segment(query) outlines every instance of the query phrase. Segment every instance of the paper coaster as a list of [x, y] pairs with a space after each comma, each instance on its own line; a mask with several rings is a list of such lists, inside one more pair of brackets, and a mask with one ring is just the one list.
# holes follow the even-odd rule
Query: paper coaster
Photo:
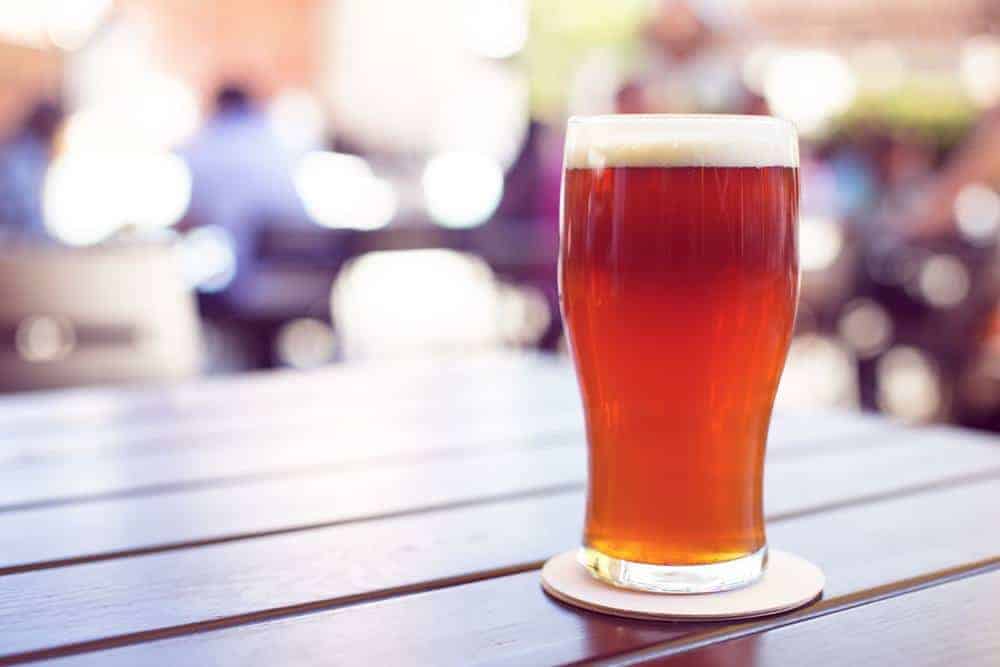
[[552, 557], [542, 569], [542, 585], [545, 591], [560, 601], [592, 611], [629, 618], [648, 620], [713, 620], [757, 617], [789, 611], [815, 600], [822, 591], [825, 581], [822, 571], [815, 565], [797, 556], [778, 550], [769, 550], [767, 569], [758, 581], [746, 587], [719, 593], [695, 594], [666, 594], [627, 590], [596, 580], [576, 559], [577, 549]]

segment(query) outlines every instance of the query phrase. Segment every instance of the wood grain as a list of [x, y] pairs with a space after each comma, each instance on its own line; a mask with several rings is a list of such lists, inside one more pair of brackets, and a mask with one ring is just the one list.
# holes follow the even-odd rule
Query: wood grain
[[[581, 488], [585, 479], [585, 458], [578, 441], [544, 440], [520, 448], [475, 450], [462, 456], [384, 462], [373, 467], [318, 469], [315, 474], [280, 477], [251, 478], [238, 484], [187, 487], [151, 495], [115, 497], [89, 502], [0, 513], [0, 573], [85, 559], [123, 556], [142, 550], [176, 548], [196, 543], [244, 538], [267, 533], [299, 530], [397, 513], [550, 489]], [[985, 465], [999, 464], [996, 450], [971, 437], [957, 442], [934, 432], [921, 435], [902, 430], [875, 447], [822, 450], [810, 457], [772, 457], [767, 464], [767, 510], [774, 515], [826, 504], [844, 502], [965, 475], [981, 473]], [[195, 457], [189, 464], [196, 470], [200, 461]]]
[[[621, 656], [628, 660], [666, 657], [773, 625], [663, 624], [633, 622], [571, 610], [543, 596], [535, 570], [547, 556], [575, 544], [579, 537], [584, 466], [583, 436], [573, 374], [565, 362], [497, 358], [458, 362], [330, 369], [311, 373], [281, 373], [156, 388], [72, 391], [0, 401], [0, 588], [0, 664], [61, 655], [102, 664], [331, 663], [539, 664]], [[991, 439], [943, 429], [913, 431], [874, 418], [818, 414], [776, 418], [766, 471], [770, 543], [813, 559], [827, 570], [827, 598], [802, 613], [806, 619], [998, 561], [1000, 534], [981, 527], [1000, 525], [1000, 451]]]
[[787, 665], [842, 665], [848, 662], [854, 667], [878, 667], [904, 663], [912, 667], [939, 665], [988, 665], [1000, 663], [1000, 634], [997, 630], [997, 620], [1000, 615], [1000, 570], [964, 578], [819, 618], [659, 660], [657, 664], [682, 667], [729, 664], [751, 664], [757, 667], [781, 667]]
[[[536, 570], [422, 593], [135, 645], [69, 659], [59, 664], [146, 665], [245, 663], [313, 665], [340, 664], [554, 664], [623, 654], [656, 644], [680, 650], [710, 635], [719, 636], [725, 625], [638, 622], [579, 611], [551, 600], [541, 591]], [[813, 560], [824, 568], [828, 582], [824, 600], [814, 606], [814, 615], [854, 606], [870, 595], [888, 595], [905, 580], [936, 577], [938, 572], [984, 561], [1000, 564], [1000, 533], [981, 529], [1000, 524], [1000, 482], [994, 479], [770, 524], [770, 543]], [[50, 575], [66, 575], [76, 570], [90, 573], [78, 589], [88, 591], [82, 607], [68, 607], [64, 589], [47, 589], [48, 605], [5, 617], [15, 624], [4, 631], [11, 647], [51, 646], [54, 628], [63, 627], [62, 640], [138, 628], [148, 616], [182, 618], [180, 605], [203, 605], [226, 572], [241, 582], [242, 603], [257, 610], [275, 601], [276, 588], [262, 583], [274, 573], [258, 571], [253, 563], [230, 561], [185, 596], [174, 581], [155, 581], [154, 600], [132, 607], [127, 595], [115, 603], [106, 595], [95, 596], [95, 583], [111, 587], [121, 578], [99, 570], [112, 563], [53, 571]], [[510, 507], [513, 526], [497, 515], [479, 525], [481, 538], [499, 546], [535, 530], [555, 549], [562, 535], [557, 507], [550, 516], [537, 502], [539, 517], [521, 507], [499, 505], [498, 512]], [[331, 561], [304, 561], [296, 571], [314, 584], [312, 602], [322, 597], [321, 581], [349, 581], [352, 566], [339, 551]], [[84, 650], [171, 634], [170, 629], [65, 649]], [[402, 560], [397, 552], [392, 559], [403, 572], [412, 569], [416, 555]], [[356, 550], [380, 551], [382, 543], [375, 541]], [[259, 612], [237, 619], [242, 622], [264, 618]], [[438, 557], [447, 559], [450, 545], [442, 544]], [[284, 612], [288, 613], [314, 610], [315, 604]], [[475, 551], [466, 551], [459, 556], [466, 563]], [[179, 634], [198, 629], [190, 626], [175, 629]], [[34, 658], [59, 654], [52, 651], [34, 654]], [[201, 568], [205, 558], [190, 561]]]
[[[249, 440], [264, 434], [273, 440], [305, 428], [319, 435], [369, 428], [374, 423], [397, 423], [400, 428], [426, 424], [450, 430], [469, 421], [455, 415], [526, 417], [550, 416], [562, 413], [579, 414], [579, 404], [570, 368], [555, 362], [516, 363], [499, 367], [484, 362], [478, 367], [444, 365], [440, 370], [414, 376], [387, 370], [362, 375], [352, 368], [306, 375], [302, 381], [292, 384], [283, 373], [276, 379], [262, 373], [254, 384], [243, 378], [205, 383], [210, 391], [198, 384], [181, 386], [188, 391], [144, 390], [134, 397], [119, 390], [93, 394], [49, 395], [47, 419], [28, 420], [2, 420], [4, 402], [0, 402], [0, 461], [22, 461], [80, 453], [88, 455], [106, 451], [129, 453], [196, 445], [203, 446], [234, 439]], [[46, 404], [39, 397], [30, 406]]]
[[[198, 385], [181, 385], [189, 391], [147, 390], [136, 398], [117, 390], [94, 394], [48, 395], [47, 420], [3, 422], [4, 402], [0, 402], [0, 470], [34, 463], [83, 461], [95, 458], [165, 454], [187, 447], [201, 449], [235, 443], [244, 448], [273, 448], [274, 441], [293, 442], [302, 437], [326, 442], [345, 437], [371, 438], [373, 429], [393, 427], [395, 433], [418, 429], [435, 433], [460, 433], [472, 423], [491, 420], [513, 424], [569, 422], [583, 428], [576, 386], [570, 367], [564, 363], [535, 361], [497, 367], [483, 361], [478, 372], [440, 371], [415, 378], [383, 371], [370, 377], [347, 371], [308, 374], [300, 383], [292, 383], [280, 372], [277, 379], [262, 373], [253, 385], [243, 378], [209, 383], [211, 392]], [[785, 434], [798, 433], [805, 439], [832, 440], [890, 427], [890, 422], [869, 416], [823, 413], [776, 416]], [[42, 398], [33, 398], [30, 407], [44, 405]], [[457, 415], [475, 415], [475, 419], [462, 418]]]
[[[261, 428], [249, 435], [239, 431], [194, 431], [195, 435], [165, 442], [157, 446], [125, 447], [97, 452], [86, 451], [0, 464], [0, 512], [42, 504], [82, 502], [117, 495], [138, 495], [272, 478], [326, 473], [332, 468], [380, 465], [388, 461], [418, 461], [424, 458], [454, 456], [482, 449], [531, 447], [540, 442], [576, 442], [581, 448], [585, 440], [581, 415], [574, 409], [554, 409], [545, 405], [546, 412], [508, 404], [500, 407], [481, 405], [472, 410], [479, 418], [456, 428], [453, 414], [433, 420], [426, 412], [422, 419], [407, 422], [397, 419], [368, 420], [365, 425], [310, 420], [274, 433]], [[783, 457], [830, 449], [878, 446], [888, 441], [889, 432], [900, 438], [899, 429], [888, 422], [862, 417], [833, 418], [825, 415], [808, 420], [779, 416], [774, 420], [769, 445], [770, 457]], [[913, 431], [911, 435], [920, 439], [922, 432]], [[363, 447], [349, 445], [354, 442], [365, 442]]]
[[[522, 419], [484, 417], [460, 430], [432, 424], [375, 423], [363, 431], [343, 428], [291, 430], [281, 435], [259, 434], [248, 437], [222, 437], [212, 434], [209, 446], [192, 445], [192, 440], [179, 440], [176, 447], [159, 448], [140, 456], [116, 454], [63, 457], [0, 466], [0, 513], [34, 506], [85, 502], [123, 495], [147, 495], [213, 486], [229, 486], [297, 476], [323, 475], [337, 469], [345, 471], [379, 466], [469, 455], [480, 451], [543, 447], [555, 443], [583, 445], [583, 435], [578, 416]], [[364, 447], [351, 444], [364, 441]]]
[[[559, 493], [376, 521], [364, 522], [203, 547], [0, 577], [0, 621], [8, 653], [43, 650], [56, 636], [62, 644], [83, 643], [114, 635], [157, 636], [165, 627], [185, 631], [216, 622], [238, 623], [273, 615], [419, 589], [427, 589], [536, 566], [547, 556], [573, 545], [578, 539], [583, 496], [578, 493]], [[967, 531], [967, 525], [951, 519], [951, 513], [967, 515], [1000, 486], [1000, 468], [994, 471], [998, 481], [927, 490], [928, 478], [946, 484], [939, 456], [927, 459], [920, 477], [911, 475], [921, 466], [906, 464], [916, 447], [831, 453], [775, 463], [770, 470], [773, 512], [799, 517], [771, 523], [771, 543], [814, 559], [827, 570], [833, 592], [855, 591], [894, 580], [895, 575], [918, 574], [985, 556], [1000, 548], [1000, 535], [985, 537]], [[904, 467], [919, 489], [906, 498], [877, 502], [858, 501], [866, 489], [880, 496], [899, 481]], [[982, 450], [953, 443], [944, 460], [956, 461], [973, 452], [967, 461], [980, 468]], [[540, 608], [535, 591], [512, 608], [502, 622], [516, 624], [518, 608]], [[924, 529], [950, 547], [943, 551], [926, 542]], [[902, 550], [910, 563], [880, 562], [885, 553], [895, 557]], [[1000, 506], [980, 518], [1000, 521]], [[813, 508], [814, 516], [805, 515], [810, 502], [828, 501]], [[559, 637], [559, 625], [546, 630]], [[531, 573], [533, 585], [537, 588], [537, 573]], [[841, 509], [824, 512], [827, 504]], [[470, 627], [481, 621], [469, 618]]]
[[392, 389], [390, 396], [404, 395], [412, 388], [468, 382], [476, 378], [535, 378], [541, 380], [550, 373], [566, 377], [568, 363], [544, 355], [498, 354], [463, 358], [459, 360], [401, 361], [330, 366], [312, 370], [279, 370], [200, 379], [176, 383], [94, 387], [5, 395], [0, 406], [0, 433], [7, 435], [17, 432], [24, 434], [51, 429], [53, 418], [82, 426], [111, 421], [146, 421], [159, 415], [165, 410], [174, 410], [193, 416], [215, 411], [234, 402], [234, 398], [271, 405], [295, 401], [318, 391]]
[[214, 486], [148, 496], [114, 498], [101, 501], [4, 513], [0, 514], [0, 574], [14, 568], [72, 559], [127, 555], [135, 550], [171, 548], [205, 542], [251, 537], [264, 533], [285, 532], [403, 513], [415, 513], [442, 506], [488, 501], [500, 497], [565, 488], [580, 489], [584, 478], [584, 462], [575, 444], [567, 445], [480, 452], [460, 457], [389, 463], [371, 468], [336, 470], [310, 476], [258, 480], [235, 486]]

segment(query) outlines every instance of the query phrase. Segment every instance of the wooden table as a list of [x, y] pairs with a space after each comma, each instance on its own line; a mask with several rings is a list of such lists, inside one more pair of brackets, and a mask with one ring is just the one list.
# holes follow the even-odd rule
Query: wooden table
[[686, 665], [1000, 664], [1000, 448], [995, 437], [943, 428], [908, 429], [874, 417], [839, 415], [783, 415], [775, 419], [768, 456], [767, 506], [770, 544], [805, 556], [824, 567], [828, 583], [823, 599], [795, 613], [741, 623], [672, 624], [630, 621], [576, 610], [549, 599], [540, 589], [538, 568], [548, 556], [573, 546], [579, 540], [586, 456], [575, 384], [566, 364], [534, 358], [494, 358], [458, 363], [335, 368], [311, 373], [281, 373], [204, 381], [166, 389], [76, 391], [0, 399], [0, 664], [46, 659], [65, 665], [553, 664], [595, 660], [621, 664], [655, 660]]

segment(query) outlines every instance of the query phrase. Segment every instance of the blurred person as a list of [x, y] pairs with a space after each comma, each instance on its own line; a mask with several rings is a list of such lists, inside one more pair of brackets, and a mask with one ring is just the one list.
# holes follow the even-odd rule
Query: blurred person
[[617, 113], [766, 113], [766, 104], [760, 96], [751, 94], [742, 83], [737, 62], [719, 47], [728, 39], [734, 20], [733, 11], [717, 3], [704, 0], [660, 0], [645, 31], [639, 69], [619, 90], [615, 99]]
[[887, 188], [898, 193], [909, 191], [917, 191], [923, 188], [934, 179], [934, 155], [932, 149], [925, 143], [915, 138], [907, 137], [901, 137], [892, 142], [886, 155], [884, 179]]
[[995, 185], [1000, 184], [1000, 105], [983, 114], [964, 141], [945, 162], [937, 173], [915, 193], [908, 206], [902, 208], [892, 219], [909, 236], [916, 238], [939, 238], [954, 235], [956, 231], [953, 212], [955, 200], [962, 188], [970, 183], [979, 182]]
[[637, 80], [631, 80], [624, 83], [615, 94], [615, 112], [622, 114], [636, 114], [646, 112], [649, 106], [646, 102], [644, 95], [645, 95], [643, 86]]
[[[551, 324], [538, 342], [543, 349], [554, 349], [561, 332], [555, 270], [558, 247], [559, 199], [562, 170], [564, 135], [561, 128], [533, 119], [530, 123], [521, 150], [505, 176], [504, 195], [496, 214], [497, 220], [493, 223], [511, 231], [510, 238], [521, 239], [520, 263], [512, 273], [515, 282], [532, 286], [545, 296], [549, 310]], [[491, 254], [484, 247], [483, 254]]]
[[252, 307], [258, 268], [255, 264], [257, 239], [260, 226], [266, 222], [296, 222], [304, 220], [306, 215], [293, 183], [291, 158], [274, 131], [266, 113], [253, 99], [245, 87], [230, 83], [221, 87], [216, 97], [215, 113], [181, 152], [192, 173], [192, 195], [188, 218], [196, 225], [212, 225], [226, 230], [233, 238], [237, 272], [226, 291], [227, 301], [238, 310]]
[[45, 178], [52, 158], [55, 137], [63, 119], [62, 107], [57, 101], [41, 100], [29, 111], [19, 129], [9, 138], [0, 145], [0, 232], [7, 238], [34, 240], [43, 240], [48, 238], [45, 225], [42, 201]]
[[[915, 229], [920, 213], [926, 210], [926, 193], [940, 177], [933, 162], [933, 153], [928, 146], [912, 137], [891, 135], [883, 138], [876, 157], [874, 169], [877, 174], [880, 190], [868, 233], [872, 241], [877, 239], [885, 248], [907, 243]], [[908, 222], [899, 224], [904, 219]]]
[[[987, 332], [1000, 304], [1000, 262], [998, 233], [972, 241], [959, 228], [955, 201], [966, 186], [974, 183], [996, 188], [1000, 179], [1000, 110], [994, 110], [981, 117], [964, 141], [941, 160], [932, 145], [908, 136], [895, 136], [881, 152], [883, 194], [880, 207], [872, 214], [864, 245], [867, 284], [860, 287], [883, 305], [892, 319], [895, 342], [916, 347], [933, 360], [945, 407], [944, 416], [963, 425], [995, 428], [1000, 421], [1000, 399], [989, 403], [981, 392], [984, 369], [995, 363]], [[924, 282], [936, 290], [954, 294], [954, 301], [935, 302]], [[932, 257], [937, 257], [940, 271], [925, 282], [925, 273]]]
[[546, 124], [531, 118], [523, 141], [515, 159], [507, 170], [502, 198], [494, 215], [498, 217], [520, 222], [531, 221], [543, 214], [538, 208], [540, 197], [539, 191], [542, 184], [542, 147], [547, 129]]
[[825, 146], [819, 146], [815, 152], [816, 157], [828, 163], [832, 171], [836, 194], [833, 204], [835, 214], [842, 219], [852, 219], [875, 206], [880, 182], [877, 166], [868, 151], [863, 138], [848, 137]]

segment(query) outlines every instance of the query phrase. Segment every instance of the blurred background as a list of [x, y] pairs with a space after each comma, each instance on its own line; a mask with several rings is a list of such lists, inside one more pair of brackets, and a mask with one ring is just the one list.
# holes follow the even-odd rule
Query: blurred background
[[1000, 3], [993, 0], [905, 0], [818, 2], [790, 0], [215, 0], [3, 0], [0, 10], [0, 387], [6, 392], [94, 383], [152, 381], [280, 367], [305, 368], [362, 360], [465, 355], [507, 348], [566, 354], [554, 287], [562, 130], [569, 114], [652, 112], [772, 113], [795, 122], [802, 136], [802, 304], [778, 403], [787, 407], [878, 410], [906, 420], [948, 422], [1000, 431]]

